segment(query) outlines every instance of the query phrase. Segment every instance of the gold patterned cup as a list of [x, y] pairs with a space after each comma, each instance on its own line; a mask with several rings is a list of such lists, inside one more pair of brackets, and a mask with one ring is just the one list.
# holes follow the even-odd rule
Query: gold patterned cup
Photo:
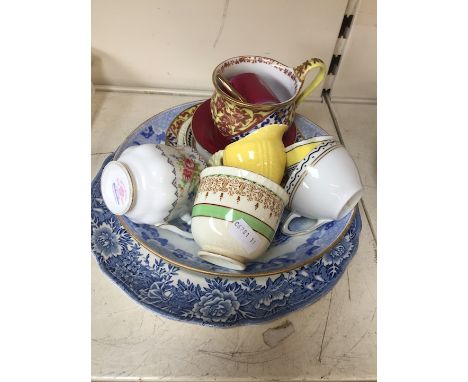
[[[326, 75], [324, 62], [317, 58], [313, 58], [294, 68], [289, 67], [273, 59], [259, 56], [238, 56], [227, 60], [219, 64], [213, 71], [213, 82], [215, 90], [210, 103], [212, 117], [216, 128], [220, 134], [231, 141], [235, 141], [268, 124], [285, 124], [289, 127], [293, 123], [296, 106], [301, 102], [320, 84]], [[228, 81], [243, 73], [254, 73], [276, 97], [280, 101], [276, 103], [248, 103], [235, 98], [226, 92], [223, 86], [219, 81], [220, 77]], [[316, 67], [320, 70], [305, 90], [303, 87], [307, 74]]]

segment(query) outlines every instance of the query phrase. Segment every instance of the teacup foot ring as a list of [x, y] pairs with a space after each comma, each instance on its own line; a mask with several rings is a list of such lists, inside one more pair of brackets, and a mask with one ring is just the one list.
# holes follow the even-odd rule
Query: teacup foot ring
[[242, 271], [246, 269], [246, 265], [240, 261], [231, 258], [227, 256], [205, 251], [199, 251], [197, 255], [204, 260], [210, 263], [230, 269]]

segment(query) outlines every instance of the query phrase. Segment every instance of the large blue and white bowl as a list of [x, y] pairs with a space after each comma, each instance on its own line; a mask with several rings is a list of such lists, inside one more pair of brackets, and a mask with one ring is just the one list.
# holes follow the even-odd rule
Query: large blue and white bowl
[[[312, 303], [329, 291], [338, 280], [357, 249], [361, 222], [357, 208], [342, 220], [329, 223], [307, 235], [288, 237], [278, 231], [267, 253], [242, 272], [233, 271], [205, 262], [196, 255], [199, 249], [194, 241], [157, 227], [136, 224], [123, 217], [116, 217], [105, 207], [100, 190], [101, 169], [92, 183], [91, 239], [92, 251], [101, 269], [137, 302], [157, 313], [170, 318], [189, 322], [221, 327], [258, 323], [274, 319]], [[125, 148], [136, 144], [165, 142], [166, 130], [171, 128], [175, 120], [195, 103], [189, 103], [170, 109], [151, 118], [138, 127], [119, 148], [115, 154], [116, 159]], [[327, 135], [324, 131], [303, 117], [298, 115], [294, 121], [305, 137]], [[297, 230], [301, 230], [308, 220], [296, 219]], [[189, 229], [185, 222], [179, 221], [180, 228]], [[106, 159], [103, 166], [115, 157], [111, 155]]]

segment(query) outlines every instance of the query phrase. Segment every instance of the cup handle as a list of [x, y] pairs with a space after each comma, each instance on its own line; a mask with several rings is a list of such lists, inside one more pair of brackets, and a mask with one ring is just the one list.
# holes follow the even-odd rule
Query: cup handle
[[313, 92], [318, 85], [322, 82], [326, 75], [326, 67], [324, 62], [320, 59], [316, 58], [311, 59], [306, 61], [293, 69], [297, 77], [304, 83], [306, 76], [310, 70], [315, 68], [319, 68], [319, 72], [305, 90], [300, 93], [297, 98], [296, 103], [297, 104], [301, 103], [305, 98]]
[[281, 232], [286, 235], [289, 236], [296, 236], [305, 234], [309, 233], [313, 231], [322, 225], [331, 221], [330, 219], [308, 219], [310, 220], [314, 220], [315, 222], [312, 226], [307, 228], [307, 229], [300, 231], [292, 231], [288, 228], [290, 224], [295, 218], [302, 217], [301, 215], [294, 212], [291, 212], [281, 227]]
[[[156, 227], [168, 230], [177, 234], [187, 239], [193, 239], [193, 237], [191, 233], [184, 231], [177, 227], [173, 225], [165, 223], [155, 224]], [[185, 223], [190, 224], [192, 219], [190, 214], [185, 214], [179, 218], [181, 218]]]

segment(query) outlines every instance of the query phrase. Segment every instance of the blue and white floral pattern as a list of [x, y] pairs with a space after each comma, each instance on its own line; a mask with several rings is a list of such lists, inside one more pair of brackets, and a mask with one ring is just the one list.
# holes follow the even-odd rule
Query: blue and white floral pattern
[[[254, 278], [211, 278], [183, 270], [151, 254], [134, 241], [117, 220], [106, 208], [100, 196], [99, 173], [92, 185], [92, 206], [91, 239], [92, 250], [102, 270], [135, 300], [153, 311], [171, 318], [206, 325], [223, 327], [262, 322], [271, 320], [312, 303], [329, 290], [339, 278], [356, 251], [361, 224], [359, 214], [356, 215], [349, 229], [340, 242], [320, 259], [299, 269], [277, 275]], [[168, 241], [158, 236], [155, 228], [155, 235], [152, 239], [162, 246], [167, 245]], [[314, 242], [303, 242], [302, 246], [312, 248]], [[182, 258], [187, 255], [180, 251]]]
[[[105, 205], [100, 194], [100, 181], [101, 170], [92, 182], [91, 226], [91, 249], [101, 269], [134, 300], [153, 311], [169, 318], [205, 325], [225, 328], [240, 325], [259, 323], [272, 320], [313, 303], [333, 287], [356, 252], [361, 228], [361, 221], [358, 211], [341, 241], [319, 259], [303, 267], [287, 272], [271, 276], [238, 278], [207, 277], [202, 274], [186, 271], [155, 256], [133, 239]], [[153, 241], [161, 247], [171, 246], [170, 240], [161, 236], [160, 231], [153, 227], [151, 231], [146, 231], [147, 241]], [[313, 251], [314, 246], [320, 245], [321, 237], [308, 237], [296, 248], [307, 253]], [[182, 259], [191, 254], [179, 248], [167, 249], [176, 253]], [[150, 131], [144, 132], [152, 138], [160, 132], [155, 128], [150, 136]], [[326, 229], [331, 230], [333, 225], [323, 225]], [[106, 160], [103, 166], [112, 159], [112, 154]], [[132, 141], [138, 138], [131, 137]]]
[[119, 239], [117, 235], [109, 224], [103, 224], [94, 231], [92, 235], [92, 247], [95, 252], [98, 253], [107, 259], [111, 256], [117, 256], [121, 255], [122, 251], [120, 246]]

